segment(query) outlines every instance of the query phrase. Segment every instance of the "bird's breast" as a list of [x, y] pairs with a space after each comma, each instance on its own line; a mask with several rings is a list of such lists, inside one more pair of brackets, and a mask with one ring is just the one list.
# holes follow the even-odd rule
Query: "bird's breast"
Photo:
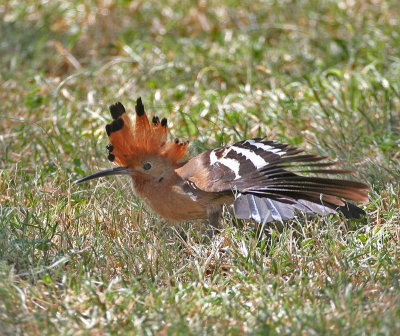
[[135, 185], [136, 192], [149, 204], [152, 209], [164, 218], [175, 221], [180, 221], [196, 219], [207, 219], [207, 204], [206, 200], [200, 199], [196, 199], [192, 194], [185, 192], [182, 183], [178, 183], [169, 185], [159, 184], [153, 184], [149, 183], [139, 187]]

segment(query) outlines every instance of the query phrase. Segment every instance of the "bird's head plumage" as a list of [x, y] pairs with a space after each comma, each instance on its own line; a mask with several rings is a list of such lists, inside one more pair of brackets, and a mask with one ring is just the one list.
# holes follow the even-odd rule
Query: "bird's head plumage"
[[107, 147], [109, 151], [109, 160], [114, 161], [117, 165], [125, 167], [127, 166], [131, 167], [137, 165], [146, 155], [157, 155], [166, 158], [174, 165], [185, 156], [188, 142], [180, 142], [178, 139], [173, 142], [168, 142], [168, 127], [166, 118], [160, 119], [155, 116], [150, 123], [140, 97], [135, 107], [136, 113], [136, 118], [134, 126], [127, 113], [123, 105], [119, 102], [110, 106], [110, 110], [113, 120], [110, 124], [106, 125], [106, 131], [111, 144]]
[[[78, 183], [103, 176], [114, 175], [133, 175], [136, 173], [142, 173], [152, 175], [161, 175], [160, 166], [168, 167], [174, 167], [178, 165], [178, 162], [186, 156], [186, 150], [189, 142], [180, 142], [178, 139], [172, 142], [168, 142], [168, 127], [166, 118], [160, 119], [155, 115], [150, 123], [140, 97], [135, 107], [136, 113], [136, 121], [133, 123], [126, 112], [125, 108], [119, 101], [109, 107], [113, 121], [106, 125], [106, 132], [111, 143], [107, 146], [109, 152], [108, 159], [116, 164], [120, 167], [101, 171], [91, 175], [76, 182]], [[154, 163], [158, 163], [158, 167], [152, 167]], [[149, 168], [153, 168], [151, 172]]]

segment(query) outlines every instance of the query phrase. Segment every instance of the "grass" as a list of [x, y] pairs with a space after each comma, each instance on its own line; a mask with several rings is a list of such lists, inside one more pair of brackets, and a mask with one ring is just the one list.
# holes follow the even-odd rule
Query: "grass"
[[[400, 329], [399, 185], [400, 167], [400, 6], [398, 1], [266, 1], [139, 1], [29, 1], [0, 1], [0, 97], [2, 104], [0, 131], [0, 334], [195, 334], [397, 334]], [[298, 218], [280, 227], [272, 225], [260, 231], [252, 222], [237, 223], [226, 215], [223, 233], [207, 244], [200, 244], [204, 223], [182, 223], [182, 228], [171, 228], [132, 194], [127, 178], [111, 178], [76, 186], [71, 182], [108, 165], [104, 126], [110, 119], [106, 106], [120, 100], [132, 111], [136, 97], [141, 96], [148, 110], [170, 120], [171, 136], [192, 140], [191, 153], [262, 134], [344, 162], [342, 166], [358, 170], [353, 178], [371, 183], [370, 200], [364, 207], [368, 214], [366, 223], [348, 222], [339, 217], [314, 219]], [[183, 241], [178, 232], [183, 230], [188, 238]]]

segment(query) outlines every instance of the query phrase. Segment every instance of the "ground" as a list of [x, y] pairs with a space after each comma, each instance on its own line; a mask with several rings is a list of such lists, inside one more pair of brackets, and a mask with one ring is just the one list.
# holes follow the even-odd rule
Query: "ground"
[[[0, 98], [1, 102], [0, 143], [0, 334], [193, 334], [398, 334], [400, 329], [399, 185], [400, 167], [400, 3], [396, 0], [352, 1], [348, 0], [250, 1], [85, 1], [0, 1]], [[82, 185], [73, 185], [73, 181], [108, 166], [104, 125], [111, 120], [106, 106], [120, 100], [130, 112], [140, 95], [149, 113], [168, 118], [171, 137], [191, 140], [191, 154], [254, 136], [266, 136], [342, 162], [341, 167], [357, 170], [352, 178], [372, 185], [368, 202], [362, 206], [368, 214], [364, 221], [347, 221], [337, 216], [313, 219], [301, 217], [283, 224], [260, 227], [250, 221], [238, 223], [226, 214], [223, 233], [203, 244], [204, 222], [185, 223], [173, 229], [133, 195], [127, 178], [105, 178]]]

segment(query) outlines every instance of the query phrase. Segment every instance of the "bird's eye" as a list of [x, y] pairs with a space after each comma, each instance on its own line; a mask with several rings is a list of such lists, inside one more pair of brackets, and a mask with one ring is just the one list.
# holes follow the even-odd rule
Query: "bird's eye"
[[148, 162], [144, 164], [143, 167], [144, 170], [148, 170], [152, 167], [150, 163]]

